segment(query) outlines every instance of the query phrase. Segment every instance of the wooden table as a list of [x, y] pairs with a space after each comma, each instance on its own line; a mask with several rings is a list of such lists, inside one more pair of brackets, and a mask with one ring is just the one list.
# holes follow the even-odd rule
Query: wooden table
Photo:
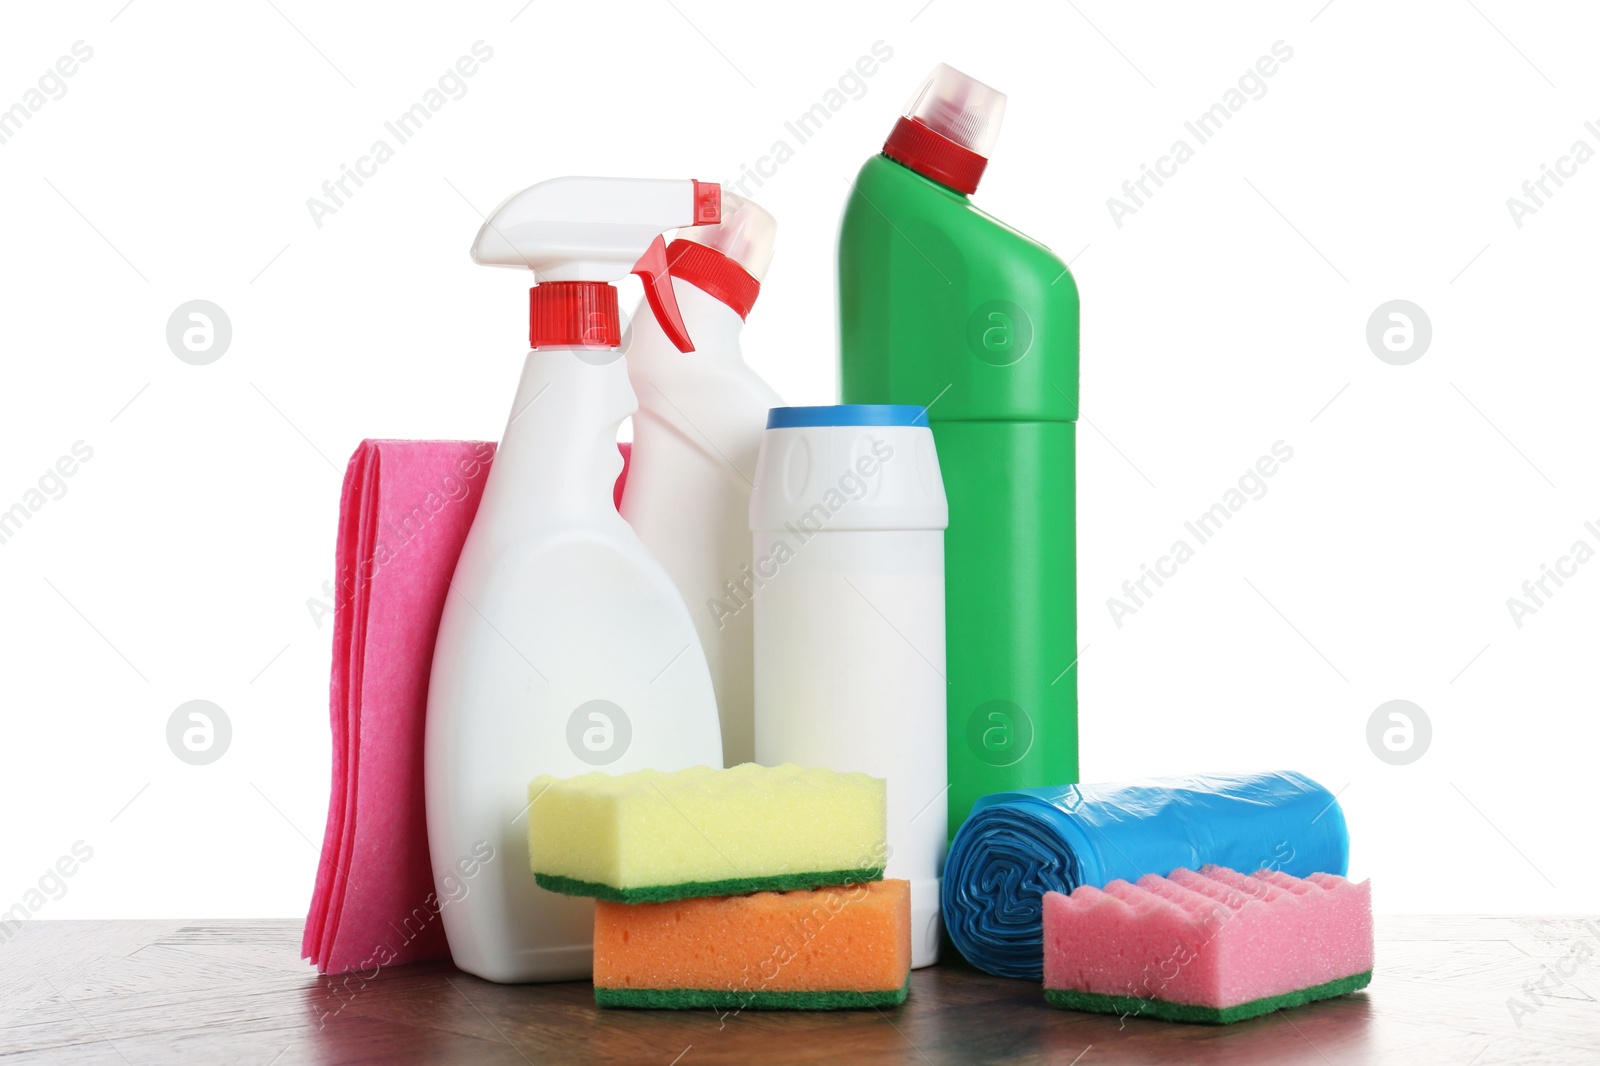
[[[299, 1063], [635, 1063], [656, 1064], [906, 1063], [927, 1065], [991, 1063], [1115, 1064], [1396, 1063], [1406, 1064], [1600, 1063], [1600, 921], [1589, 929], [1577, 918], [1391, 917], [1378, 919], [1378, 970], [1367, 992], [1221, 1028], [1095, 1016], [1050, 1009], [1033, 983], [991, 977], [954, 962], [914, 973], [911, 1000], [901, 1009], [831, 1013], [601, 1012], [586, 984], [497, 987], [440, 964], [393, 968], [343, 990], [338, 979], [317, 977], [298, 957], [299, 925], [288, 921], [29, 921], [0, 950], [0, 1066], [28, 1063], [105, 1063], [114, 1066], [183, 1062], [284, 1066]], [[1514, 1020], [1512, 999], [1530, 1011]]]

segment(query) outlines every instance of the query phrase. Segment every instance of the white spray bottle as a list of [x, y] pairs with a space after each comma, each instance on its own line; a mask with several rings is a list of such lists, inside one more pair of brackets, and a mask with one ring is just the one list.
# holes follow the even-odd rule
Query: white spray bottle
[[696, 350], [684, 355], [653, 316], [636, 314], [625, 343], [628, 369], [639, 400], [628, 476], [621, 501], [621, 513], [675, 581], [694, 621], [708, 660], [720, 713], [724, 756], [729, 766], [755, 760], [752, 600], [764, 578], [753, 572], [748, 512], [757, 459], [769, 409], [784, 403], [743, 361], [739, 335], [772, 257], [777, 222], [754, 202], [724, 192], [720, 224], [682, 232], [667, 249], [673, 288]]
[[719, 186], [702, 182], [574, 177], [542, 182], [510, 198], [487, 219], [471, 251], [479, 264], [531, 268], [531, 350], [475, 520], [457, 565], [437, 637], [429, 693], [424, 765], [429, 843], [440, 910], [455, 964], [468, 972], [498, 982], [582, 979], [592, 972], [592, 902], [539, 889], [531, 874], [526, 823], [527, 784], [534, 776], [723, 764], [712, 682], [694, 625], [672, 580], [614, 508], [613, 486], [621, 467], [616, 430], [637, 407], [623, 359], [615, 280], [640, 273], [653, 312], [681, 349], [691, 349], [667, 274], [664, 230], [718, 222]]

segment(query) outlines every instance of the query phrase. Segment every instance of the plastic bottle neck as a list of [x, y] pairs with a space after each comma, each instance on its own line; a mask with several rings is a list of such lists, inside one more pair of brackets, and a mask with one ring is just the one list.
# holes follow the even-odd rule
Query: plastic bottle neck
[[630, 336], [627, 348], [630, 373], [683, 371], [718, 364], [742, 365], [741, 337], [744, 320], [735, 309], [703, 289], [681, 278], [673, 277], [672, 283], [686, 327], [695, 344], [695, 351], [687, 353], [679, 352], [654, 317], [643, 305], [630, 324]]
[[622, 466], [616, 443], [618, 427], [638, 406], [619, 349], [601, 350], [585, 347], [552, 347], [530, 350], [481, 506], [493, 516], [493, 528], [512, 538], [559, 525], [619, 521], [613, 502], [613, 488]]

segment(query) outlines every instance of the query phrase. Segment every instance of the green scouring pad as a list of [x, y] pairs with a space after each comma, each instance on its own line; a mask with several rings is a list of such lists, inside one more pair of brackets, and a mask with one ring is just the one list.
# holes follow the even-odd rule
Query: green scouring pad
[[894, 1006], [904, 1003], [909, 993], [909, 981], [896, 990], [866, 991], [755, 991], [701, 989], [624, 989], [595, 987], [595, 999], [598, 1006], [643, 1009], [682, 1009], [841, 1010]]
[[1372, 978], [1368, 971], [1318, 985], [1226, 1007], [1217, 1007], [1127, 996], [1049, 989], [1045, 993], [1047, 1001], [1054, 1006], [1075, 1010], [1196, 1023], [1225, 1024], [1270, 1013], [1281, 1008], [1294, 1007], [1317, 1000], [1335, 997], [1365, 988]]

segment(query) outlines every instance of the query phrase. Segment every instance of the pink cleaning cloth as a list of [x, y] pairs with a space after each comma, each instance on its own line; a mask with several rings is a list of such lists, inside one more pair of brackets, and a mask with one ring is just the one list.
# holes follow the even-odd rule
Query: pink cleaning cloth
[[336, 552], [335, 615], [330, 701], [333, 748], [331, 794], [321, 859], [301, 951], [325, 974], [448, 957], [427, 847], [423, 784], [424, 721], [433, 647], [450, 580], [480, 500], [495, 446], [484, 442], [367, 440], [358, 447], [349, 462], [343, 484]]
[[[301, 950], [325, 974], [449, 958], [429, 857], [424, 806], [423, 753], [425, 715], [434, 644], [451, 577], [480, 502], [496, 446], [488, 442], [366, 440], [353, 453], [343, 481], [336, 551], [335, 618], [330, 695], [332, 783], [323, 847]], [[630, 450], [623, 444], [624, 470], [613, 497], [620, 501]]]

